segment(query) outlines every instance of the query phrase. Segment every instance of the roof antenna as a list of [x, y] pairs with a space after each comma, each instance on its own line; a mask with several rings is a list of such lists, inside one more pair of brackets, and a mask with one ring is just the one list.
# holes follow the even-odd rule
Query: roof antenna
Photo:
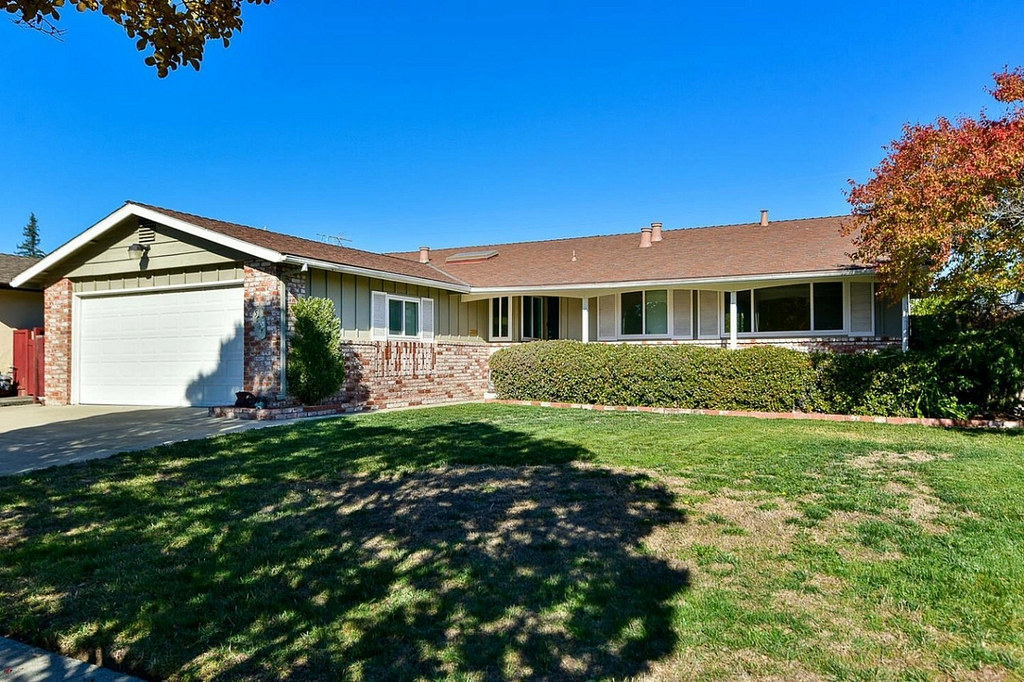
[[333, 244], [341, 247], [343, 242], [350, 242], [353, 240], [342, 235], [333, 235], [322, 233], [316, 233], [322, 242]]

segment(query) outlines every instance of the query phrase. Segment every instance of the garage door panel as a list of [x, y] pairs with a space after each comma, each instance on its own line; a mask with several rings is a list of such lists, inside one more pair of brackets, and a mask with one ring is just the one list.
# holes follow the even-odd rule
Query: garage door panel
[[242, 288], [175, 291], [81, 299], [79, 328], [79, 402], [105, 404], [176, 405], [230, 404], [242, 386], [244, 350]]

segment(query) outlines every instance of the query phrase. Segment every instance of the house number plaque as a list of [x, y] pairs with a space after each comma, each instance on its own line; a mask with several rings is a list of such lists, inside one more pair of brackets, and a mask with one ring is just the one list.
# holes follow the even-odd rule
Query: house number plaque
[[265, 314], [263, 308], [256, 308], [253, 312], [253, 327], [254, 335], [257, 340], [263, 340], [266, 338], [267, 330]]

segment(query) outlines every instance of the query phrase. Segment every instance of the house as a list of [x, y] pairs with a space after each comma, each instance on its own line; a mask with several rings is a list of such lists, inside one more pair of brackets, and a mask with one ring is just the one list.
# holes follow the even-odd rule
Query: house
[[0, 254], [0, 373], [6, 374], [13, 365], [13, 330], [43, 327], [43, 295], [42, 286], [26, 286], [19, 288], [12, 287], [11, 281], [28, 268], [37, 263], [39, 259], [6, 254]]
[[45, 288], [47, 403], [229, 405], [239, 389], [282, 400], [286, 395], [288, 306], [298, 298], [316, 295], [332, 299], [341, 323], [349, 365], [345, 388], [335, 399], [389, 406], [481, 397], [487, 386], [489, 355], [500, 345], [536, 339], [574, 339], [586, 342], [676, 343], [731, 346], [770, 342], [798, 348], [856, 349], [898, 344], [905, 340], [907, 303], [889, 304], [876, 296], [872, 269], [850, 261], [851, 244], [839, 233], [840, 217], [781, 221], [737, 225], [668, 230], [656, 222], [637, 233], [384, 254], [361, 251], [130, 201], [17, 277], [13, 285]]

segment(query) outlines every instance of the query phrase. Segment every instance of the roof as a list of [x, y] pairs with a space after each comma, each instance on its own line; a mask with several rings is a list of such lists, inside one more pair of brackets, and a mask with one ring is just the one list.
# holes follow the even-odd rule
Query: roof
[[[663, 240], [647, 248], [640, 248], [640, 231], [622, 234], [430, 250], [430, 258], [447, 272], [475, 288], [547, 286], [753, 277], [826, 272], [857, 271], [868, 267], [854, 262], [848, 254], [854, 250], [851, 237], [841, 236], [840, 226], [844, 216], [770, 222], [766, 227], [756, 223], [682, 229], [663, 230]], [[451, 258], [462, 252], [498, 251], [495, 257], [460, 262]], [[391, 254], [406, 259], [419, 259], [418, 251]]]
[[42, 259], [0, 253], [0, 288], [9, 288], [12, 280], [19, 274], [41, 260]]
[[137, 202], [128, 202], [128, 204], [150, 209], [167, 216], [286, 255], [361, 268], [437, 281], [442, 284], [465, 284], [434, 266], [392, 256], [335, 245], [235, 223], [228, 222]]

